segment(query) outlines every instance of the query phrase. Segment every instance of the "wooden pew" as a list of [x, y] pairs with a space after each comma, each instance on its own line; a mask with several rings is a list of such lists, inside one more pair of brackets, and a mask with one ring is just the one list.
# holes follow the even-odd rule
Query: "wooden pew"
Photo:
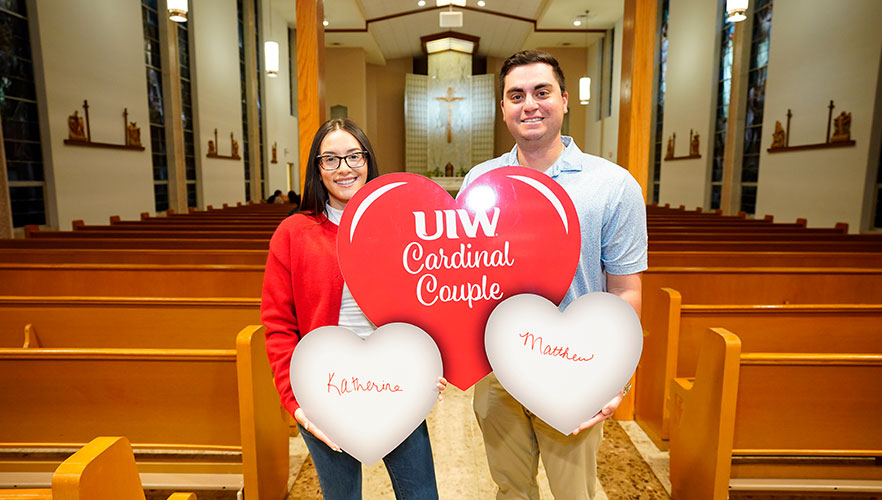
[[260, 297], [264, 269], [264, 265], [177, 265], [93, 264], [28, 264], [0, 263], [0, 296], [104, 296], [147, 297]]
[[695, 377], [699, 349], [705, 332], [711, 327], [721, 327], [740, 333], [743, 352], [823, 352], [882, 353], [882, 304], [864, 305], [844, 304], [771, 305], [737, 304], [733, 305], [683, 304], [680, 292], [669, 288], [646, 290], [642, 319], [645, 336], [642, 355], [637, 372], [638, 383], [635, 389], [635, 419], [658, 446], [663, 449], [668, 448], [670, 413], [667, 405], [670, 383], [675, 377]]
[[[51, 489], [28, 489], [0, 490], [0, 500], [38, 500], [138, 500], [144, 500], [145, 496], [141, 483], [131, 446], [124, 437], [97, 437], [61, 463], [53, 475]], [[167, 500], [197, 500], [195, 493], [173, 493]]]
[[[654, 267], [644, 272], [642, 276], [643, 291], [650, 291], [665, 287], [676, 289], [692, 302], [710, 304], [770, 304], [803, 303], [814, 304], [861, 303], [882, 304], [882, 268], [780, 267], [733, 268], [727, 267]], [[643, 303], [647, 304], [649, 298], [644, 296]]]
[[189, 239], [178, 237], [173, 236], [148, 239], [120, 238], [95, 238], [25, 239], [0, 239], [0, 248], [21, 249], [125, 249], [169, 249], [178, 250], [182, 249], [227, 250], [258, 250], [266, 252], [270, 242], [257, 239]]
[[687, 239], [680, 241], [656, 241], [650, 238], [648, 247], [650, 252], [657, 251], [679, 252], [694, 251], [715, 251], [738, 252], [752, 251], [775, 252], [823, 252], [827, 251], [838, 252], [882, 252], [882, 243], [875, 241], [856, 241], [852, 240], [844, 241], [773, 241], [769, 240], [759, 241], [699, 241]]
[[173, 264], [228, 265], [242, 264], [253, 265], [265, 265], [268, 250], [178, 249], [154, 249], [132, 248], [128, 249], [106, 248], [44, 248], [34, 247], [4, 248], [0, 247], [0, 262], [11, 263], [38, 263], [59, 264], [63, 263], [104, 264], [154, 264], [169, 265]]
[[[26, 341], [33, 347], [104, 348], [131, 348], [230, 349], [234, 347], [236, 325], [255, 324], [260, 323], [259, 298], [191, 298], [141, 297], [59, 297], [47, 296], [17, 297], [0, 297], [0, 347], [22, 347]], [[31, 333], [29, 337], [25, 330], [29, 324]]]
[[[0, 413], [0, 452], [43, 451], [78, 448], [97, 435], [110, 434], [126, 436], [146, 459], [138, 461], [145, 487], [166, 488], [185, 481], [202, 489], [238, 489], [243, 486], [251, 497], [284, 498], [287, 478], [288, 430], [264, 349], [264, 327], [252, 326], [241, 330], [234, 349], [0, 349], [0, 393], [4, 394], [4, 404]], [[0, 462], [0, 485], [15, 486], [16, 472], [40, 470], [48, 476], [57, 464], [45, 458], [37, 462], [14, 455]]]
[[45, 231], [34, 231], [25, 234], [28, 239], [55, 239], [120, 238], [143, 239], [165, 239], [169, 238], [190, 239], [217, 239], [221, 240], [228, 239], [251, 239], [264, 240], [267, 244], [273, 234], [273, 230], [253, 231], [245, 229], [239, 230], [215, 231], [211, 229], [192, 230], [176, 235], [164, 230], [142, 230], [138, 229], [128, 230], [118, 230], [111, 228], [107, 230]]
[[882, 252], [850, 252], [790, 251], [786, 252], [758, 251], [649, 251], [648, 256], [649, 268], [662, 267], [882, 267]]
[[876, 463], [882, 450], [882, 355], [763, 353], [743, 354], [738, 337], [725, 329], [709, 329], [704, 336], [695, 380], [677, 378], [671, 383], [672, 431], [670, 457], [672, 497], [681, 500], [725, 500], [732, 491], [775, 491], [793, 494], [815, 492], [882, 493], [882, 469]]

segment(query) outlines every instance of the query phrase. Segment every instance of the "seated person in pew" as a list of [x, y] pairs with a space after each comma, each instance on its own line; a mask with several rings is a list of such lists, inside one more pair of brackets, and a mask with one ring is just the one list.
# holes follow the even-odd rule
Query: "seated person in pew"
[[[347, 119], [334, 119], [322, 124], [313, 139], [307, 167], [301, 214], [296, 214], [284, 220], [272, 237], [263, 286], [261, 310], [262, 320], [267, 329], [267, 351], [284, 407], [294, 416], [315, 465], [324, 499], [361, 499], [361, 463], [343, 451], [312, 423], [294, 398], [289, 377], [290, 363], [293, 351], [300, 337], [321, 326], [336, 325], [346, 327], [362, 336], [369, 336], [375, 328], [357, 305], [345, 284], [337, 261], [336, 244], [338, 227], [345, 205], [361, 187], [379, 175], [377, 161], [368, 138], [355, 123]], [[424, 421], [413, 433], [384, 459], [397, 499], [438, 499], [433, 459], [427, 426]], [[443, 378], [439, 380], [439, 389], [443, 389], [446, 382]]]

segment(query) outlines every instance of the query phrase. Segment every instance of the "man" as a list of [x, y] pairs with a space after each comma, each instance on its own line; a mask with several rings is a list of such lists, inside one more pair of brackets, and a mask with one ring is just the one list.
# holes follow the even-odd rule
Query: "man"
[[[601, 158], [582, 153], [570, 137], [562, 136], [560, 131], [568, 100], [563, 73], [557, 61], [546, 52], [524, 51], [513, 55], [504, 62], [500, 72], [501, 107], [503, 119], [517, 144], [510, 152], [474, 167], [464, 179], [463, 188], [484, 172], [509, 165], [525, 166], [548, 174], [566, 189], [576, 207], [581, 227], [581, 255], [574, 279], [560, 306], [561, 310], [579, 296], [596, 291], [606, 291], [625, 299], [639, 314], [641, 302], [641, 272], [647, 268], [647, 247], [645, 205], [639, 185], [626, 170]], [[540, 453], [556, 500], [593, 498], [596, 488], [596, 452], [602, 437], [602, 421], [611, 416], [622, 400], [626, 388], [593, 417], [565, 436], [537, 418], [507, 393], [492, 373], [475, 385], [474, 410], [483, 434], [491, 474], [498, 487], [497, 500], [522, 499], [538, 500], [537, 470]]]

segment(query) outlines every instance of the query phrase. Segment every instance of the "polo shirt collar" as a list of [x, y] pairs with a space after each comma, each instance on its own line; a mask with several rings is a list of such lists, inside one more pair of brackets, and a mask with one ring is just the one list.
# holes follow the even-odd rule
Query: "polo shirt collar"
[[[557, 177], [562, 171], [582, 171], [582, 165], [580, 159], [581, 151], [570, 136], [561, 136], [564, 149], [558, 158], [545, 172], [552, 178]], [[520, 165], [518, 161], [517, 152], [517, 145], [515, 145], [510, 152], [506, 153], [504, 157], [505, 163], [516, 166]]]

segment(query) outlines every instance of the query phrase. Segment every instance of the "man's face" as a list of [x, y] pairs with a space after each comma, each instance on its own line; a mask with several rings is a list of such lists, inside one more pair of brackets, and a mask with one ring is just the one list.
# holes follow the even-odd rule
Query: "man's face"
[[518, 143], [533, 141], [552, 141], [559, 137], [564, 114], [567, 113], [568, 93], [562, 93], [551, 66], [543, 62], [514, 67], [504, 78], [504, 93], [501, 104], [503, 119], [509, 131]]

